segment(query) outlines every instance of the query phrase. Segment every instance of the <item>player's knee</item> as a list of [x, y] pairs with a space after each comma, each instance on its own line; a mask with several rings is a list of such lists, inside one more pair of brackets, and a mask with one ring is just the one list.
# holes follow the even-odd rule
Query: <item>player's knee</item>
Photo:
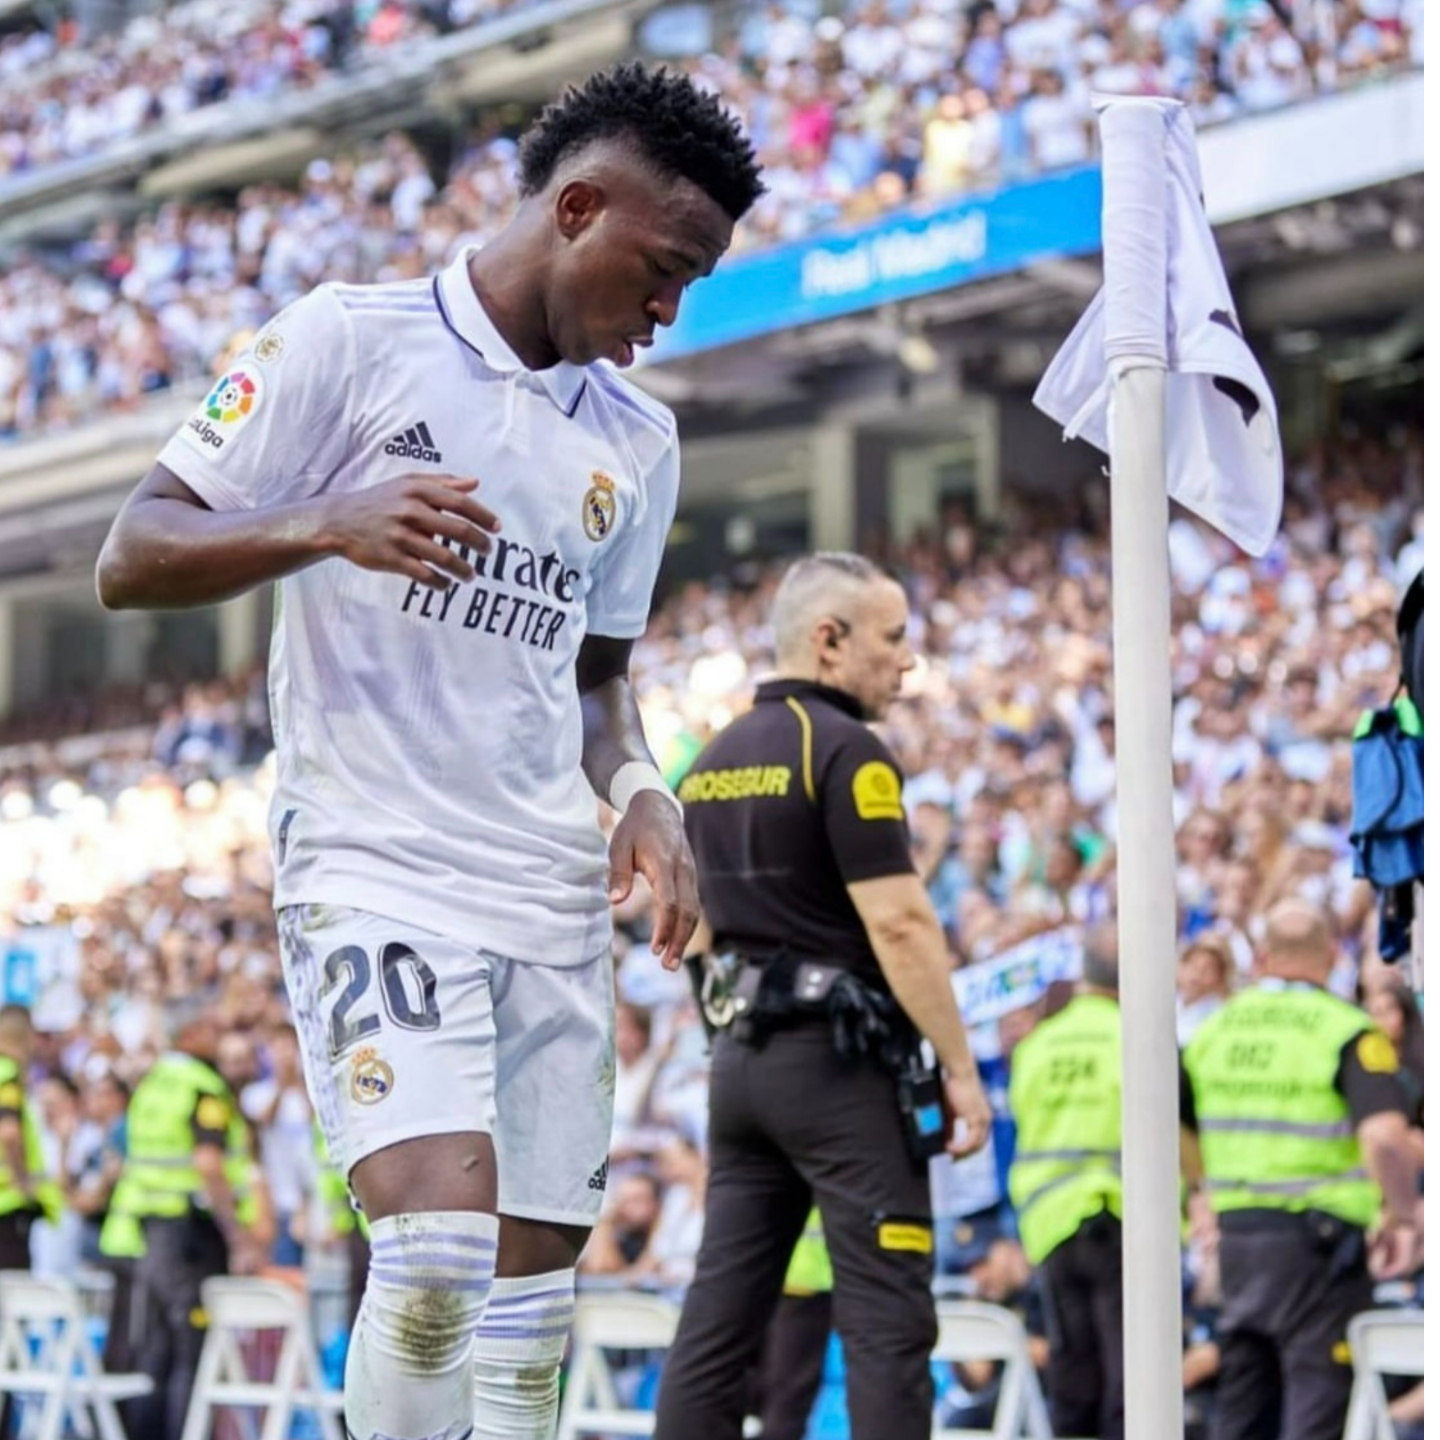
[[472, 1345], [494, 1283], [498, 1226], [495, 1217], [477, 1212], [429, 1212], [388, 1217], [372, 1225], [372, 1255], [364, 1302], [364, 1315], [370, 1343], [405, 1373], [433, 1376], [469, 1363]]
[[575, 1272], [571, 1268], [534, 1276], [497, 1280], [476, 1338], [474, 1357], [477, 1426], [479, 1433], [514, 1440], [546, 1440], [553, 1431], [553, 1419], [558, 1402], [560, 1365], [575, 1313]]

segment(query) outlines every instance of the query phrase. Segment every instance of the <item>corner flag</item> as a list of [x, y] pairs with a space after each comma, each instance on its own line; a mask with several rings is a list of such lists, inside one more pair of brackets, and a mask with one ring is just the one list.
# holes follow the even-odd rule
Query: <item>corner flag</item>
[[[1181, 105], [1150, 100], [1145, 105], [1165, 104], [1165, 145], [1151, 175], [1138, 179], [1165, 189], [1165, 356], [1165, 375], [1166, 485], [1171, 498], [1199, 515], [1252, 555], [1262, 555], [1276, 537], [1281, 512], [1283, 475], [1276, 408], [1271, 390], [1241, 331], [1228, 284], [1205, 213], [1193, 122]], [[1102, 287], [1041, 379], [1033, 403], [1063, 427], [1066, 440], [1078, 435], [1109, 454], [1106, 402], [1111, 390], [1106, 360], [1133, 352], [1118, 314], [1110, 315], [1107, 353], [1106, 287]], [[1117, 111], [1106, 119], [1122, 126], [1133, 118], [1128, 103], [1097, 98], [1097, 107]], [[1153, 237], [1136, 236], [1137, 246], [1153, 246]], [[1116, 244], [1107, 232], [1107, 249]]]

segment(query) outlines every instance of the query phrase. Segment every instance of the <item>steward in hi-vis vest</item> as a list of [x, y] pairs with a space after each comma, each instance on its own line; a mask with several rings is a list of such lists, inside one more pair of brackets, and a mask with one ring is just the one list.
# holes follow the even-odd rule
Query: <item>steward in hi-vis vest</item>
[[155, 1391], [135, 1405], [134, 1433], [161, 1440], [179, 1440], [203, 1337], [202, 1282], [209, 1277], [258, 1268], [259, 1257], [248, 1230], [258, 1213], [251, 1185], [254, 1166], [248, 1128], [232, 1090], [213, 1065], [218, 1029], [213, 1021], [201, 1018], [182, 1028], [174, 1050], [162, 1055], [135, 1088], [127, 1113], [127, 1155], [112, 1205], [111, 1252], [140, 1243], [144, 1251], [136, 1258], [133, 1344], [137, 1368], [155, 1379]]
[[58, 1220], [64, 1203], [59, 1184], [45, 1174], [45, 1162], [37, 1119], [27, 1093], [26, 1079], [33, 1049], [33, 1028], [28, 1010], [18, 1004], [0, 1007], [0, 1269], [30, 1269], [29, 1230], [36, 1219]]
[[1409, 1103], [1393, 1045], [1362, 1012], [1325, 989], [1334, 954], [1326, 918], [1305, 902], [1288, 899], [1271, 910], [1258, 960], [1259, 981], [1206, 1019], [1183, 1054], [1182, 1122], [1199, 1136], [1206, 1201], [1218, 1219], [1223, 1306], [1219, 1326], [1221, 1361], [1215, 1425], [1219, 1437], [1339, 1440], [1352, 1381], [1345, 1332], [1350, 1318], [1373, 1304], [1373, 1278], [1407, 1274], [1416, 1264], [1417, 1173], [1408, 1139]]
[[1086, 935], [1081, 986], [1074, 1000], [1021, 1041], [1012, 1055], [1009, 1097], [1016, 1128], [1016, 1149], [1008, 1179], [1010, 1199], [1017, 1212], [1022, 1246], [1030, 1263], [1038, 1268], [1044, 1293], [1049, 1353], [1047, 1384], [1053, 1429], [1057, 1436], [1100, 1436], [1102, 1440], [1120, 1440], [1124, 1433], [1121, 1280], [1121, 1042], [1117, 940], [1114, 925], [1105, 924]]

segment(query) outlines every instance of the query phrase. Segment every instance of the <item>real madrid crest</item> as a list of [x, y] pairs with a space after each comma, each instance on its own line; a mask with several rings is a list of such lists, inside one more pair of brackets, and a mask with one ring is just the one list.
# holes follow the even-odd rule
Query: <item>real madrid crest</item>
[[255, 358], [262, 362], [270, 362], [279, 358], [284, 349], [284, 340], [282, 335], [275, 331], [266, 331], [256, 343], [254, 349]]
[[394, 1074], [390, 1065], [380, 1057], [373, 1048], [365, 1046], [356, 1050], [351, 1060], [350, 1088], [352, 1097], [359, 1104], [372, 1105], [380, 1102], [391, 1093], [394, 1083]]
[[596, 470], [591, 475], [592, 485], [583, 498], [582, 521], [585, 533], [591, 541], [598, 542], [604, 539], [613, 527], [616, 514], [615, 482], [603, 472]]

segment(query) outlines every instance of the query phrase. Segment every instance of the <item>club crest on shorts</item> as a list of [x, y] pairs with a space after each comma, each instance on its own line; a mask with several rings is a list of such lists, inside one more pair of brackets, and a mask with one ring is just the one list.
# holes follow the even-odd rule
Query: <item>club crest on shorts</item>
[[612, 531], [616, 515], [615, 482], [603, 472], [596, 470], [591, 475], [591, 486], [584, 496], [582, 507], [582, 521], [585, 533], [592, 542], [600, 542]]
[[351, 1060], [350, 1092], [355, 1102], [364, 1105], [377, 1104], [390, 1094], [394, 1085], [394, 1073], [392, 1068], [372, 1047], [364, 1046], [355, 1051]]

